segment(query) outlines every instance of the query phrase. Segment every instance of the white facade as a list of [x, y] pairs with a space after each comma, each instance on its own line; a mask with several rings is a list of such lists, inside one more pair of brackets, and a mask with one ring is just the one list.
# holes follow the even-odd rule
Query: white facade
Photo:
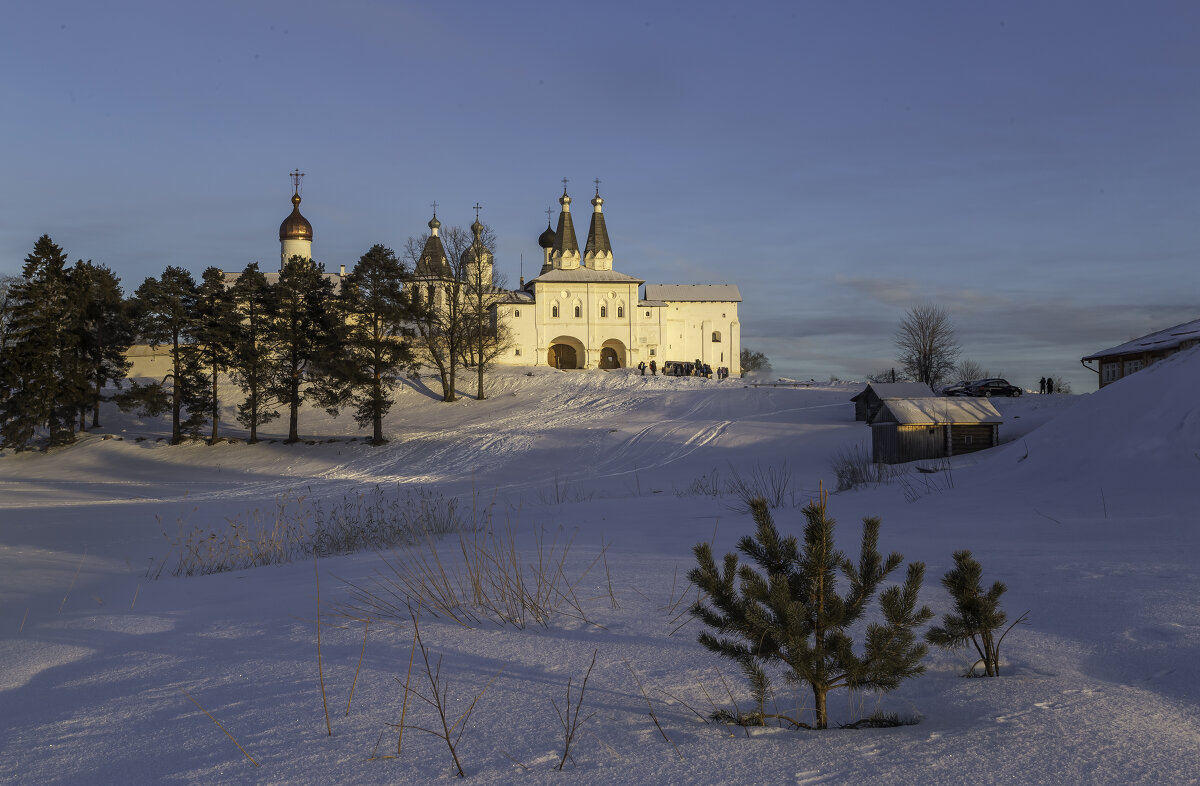
[[542, 273], [497, 305], [497, 317], [508, 326], [511, 347], [495, 361], [507, 365], [548, 365], [560, 368], [603, 368], [632, 367], [653, 361], [660, 367], [667, 361], [708, 363], [713, 370], [725, 367], [733, 374], [740, 374], [740, 324], [738, 318], [739, 291], [735, 285], [646, 285], [642, 295], [643, 280], [613, 270], [613, 257], [602, 209], [603, 201], [598, 195], [591, 201], [594, 209], [585, 250], [580, 254], [570, 212], [571, 198], [564, 192], [557, 231], [547, 230], [539, 241], [544, 251]]

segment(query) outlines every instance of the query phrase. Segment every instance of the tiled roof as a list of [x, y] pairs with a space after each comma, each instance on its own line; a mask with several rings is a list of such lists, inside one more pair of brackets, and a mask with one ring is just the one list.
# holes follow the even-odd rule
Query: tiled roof
[[581, 267], [568, 270], [558, 269], [553, 269], [529, 282], [530, 283], [575, 283], [600, 282], [643, 283], [643, 280], [610, 270], [599, 271], [588, 268]]

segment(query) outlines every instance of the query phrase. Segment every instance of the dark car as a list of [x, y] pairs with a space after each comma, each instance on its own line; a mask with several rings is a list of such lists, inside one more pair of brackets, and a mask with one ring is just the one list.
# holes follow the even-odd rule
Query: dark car
[[1003, 378], [992, 378], [975, 382], [967, 388], [967, 394], [976, 397], [986, 397], [1001, 396], [1020, 397], [1023, 392], [1021, 388], [1010, 384]]
[[946, 396], [965, 396], [970, 395], [969, 390], [971, 386], [978, 384], [974, 381], [964, 380], [959, 382], [946, 386], [940, 390], [941, 395]]

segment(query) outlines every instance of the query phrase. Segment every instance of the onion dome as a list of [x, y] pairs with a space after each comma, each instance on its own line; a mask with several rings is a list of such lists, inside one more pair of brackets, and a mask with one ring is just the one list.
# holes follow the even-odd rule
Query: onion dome
[[436, 236], [437, 232], [441, 225], [440, 221], [436, 217], [436, 215], [434, 215], [428, 224], [429, 230], [430, 228], [432, 234]]
[[290, 240], [304, 240], [311, 241], [313, 237], [313, 230], [309, 221], [303, 217], [299, 211], [299, 206], [302, 198], [297, 193], [292, 196], [293, 209], [291, 213], [281, 224], [279, 232], [279, 241]]
[[556, 235], [548, 220], [547, 229], [538, 237], [538, 246], [545, 249], [553, 248], [555, 243]]

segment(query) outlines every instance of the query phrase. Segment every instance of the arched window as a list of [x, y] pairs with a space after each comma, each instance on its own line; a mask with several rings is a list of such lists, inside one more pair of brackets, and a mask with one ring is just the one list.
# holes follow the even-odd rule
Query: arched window
[[720, 343], [722, 339], [721, 338], [721, 333], [718, 331], [714, 331], [712, 334], [712, 343]]
[[581, 306], [577, 305], [574, 308], [574, 314], [575, 318], [581, 318]]
[[600, 305], [600, 318], [607, 318], [607, 305]]
[[624, 318], [624, 309], [623, 305], [618, 305], [617, 310], [617, 318]]
[[559, 306], [556, 304], [551, 307], [551, 314], [552, 318], [559, 318]]
[[518, 309], [514, 309], [514, 318], [519, 318], [520, 316], [520, 310]]

